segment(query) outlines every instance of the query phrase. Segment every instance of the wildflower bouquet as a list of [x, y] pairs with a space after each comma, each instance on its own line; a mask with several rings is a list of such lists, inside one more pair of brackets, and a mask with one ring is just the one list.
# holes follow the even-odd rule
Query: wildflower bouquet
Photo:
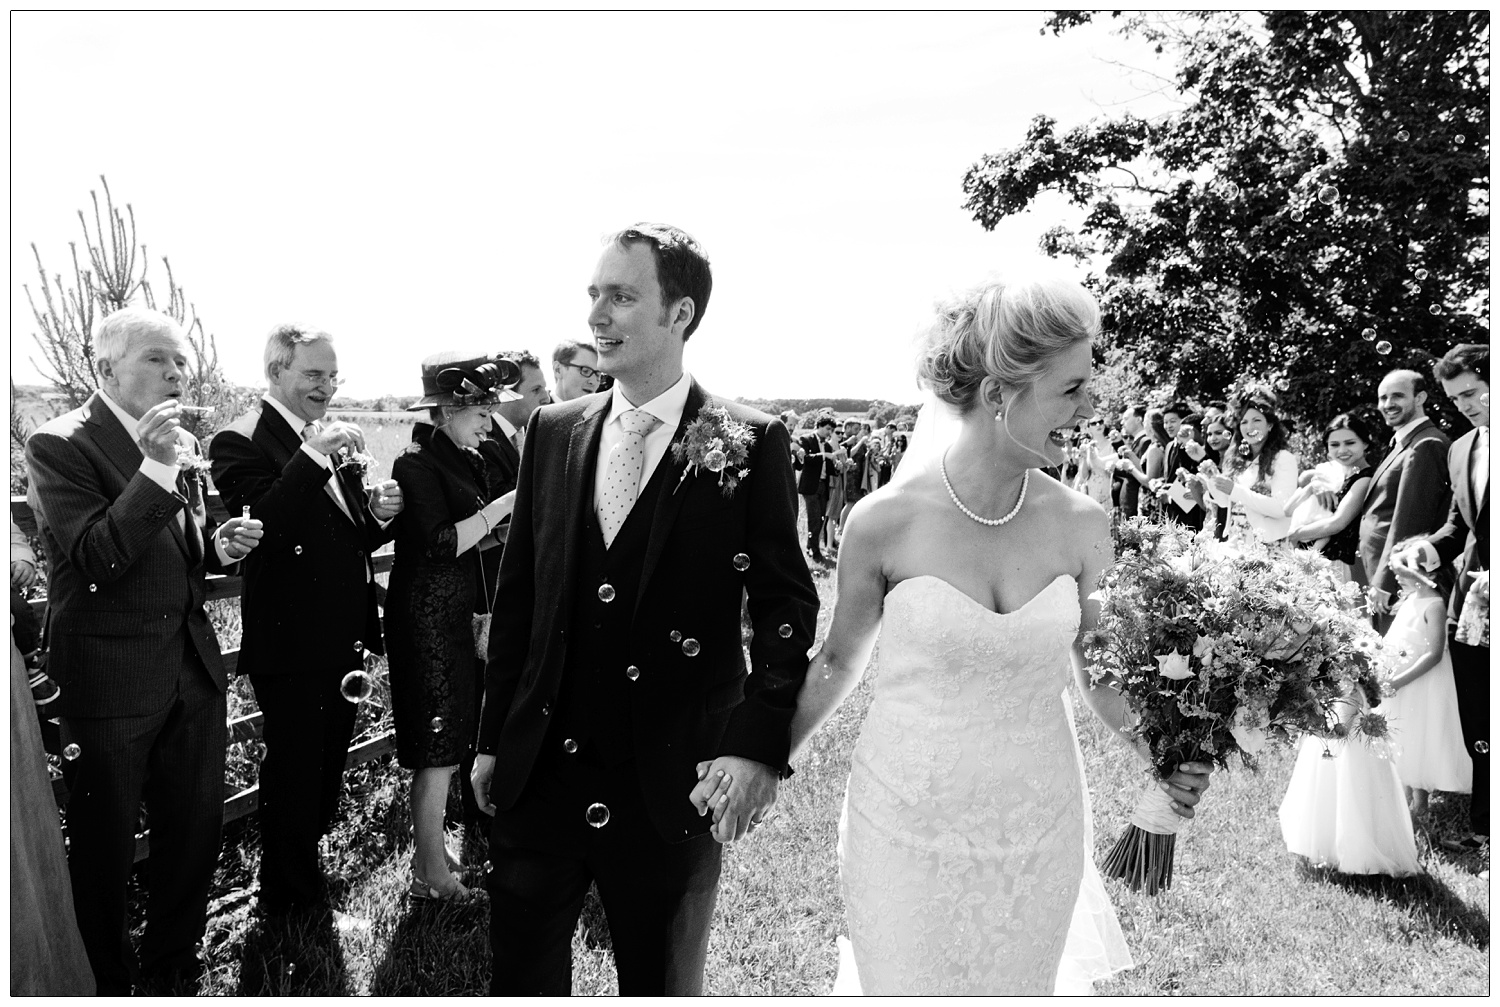
[[[1117, 562], [1101, 577], [1099, 625], [1084, 640], [1094, 683], [1109, 679], [1139, 720], [1124, 732], [1149, 745], [1154, 774], [1163, 780], [1183, 761], [1210, 761], [1224, 768], [1236, 753], [1249, 768], [1267, 741], [1290, 742], [1296, 734], [1386, 736], [1384, 717], [1367, 711], [1350, 716], [1339, 700], [1362, 688], [1371, 706], [1377, 704], [1387, 665], [1382, 642], [1360, 613], [1358, 587], [1339, 583], [1326, 559], [1309, 551], [1242, 553], [1177, 526], [1131, 519], [1116, 529]], [[1136, 807], [1131, 824], [1107, 858], [1103, 871], [1151, 894], [1170, 885], [1178, 817], [1171, 810], [1171, 799], [1153, 784]]]

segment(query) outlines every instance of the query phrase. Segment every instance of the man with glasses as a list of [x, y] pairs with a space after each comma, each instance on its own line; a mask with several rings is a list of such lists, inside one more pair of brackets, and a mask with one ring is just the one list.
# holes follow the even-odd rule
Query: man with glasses
[[557, 391], [555, 400], [561, 402], [569, 401], [599, 390], [601, 375], [597, 368], [597, 353], [590, 342], [568, 339], [558, 344], [553, 354], [553, 375]]
[[323, 418], [340, 381], [332, 337], [325, 331], [283, 324], [269, 334], [264, 356], [268, 390], [259, 406], [216, 434], [210, 445], [213, 480], [231, 514], [248, 513], [264, 523], [264, 540], [244, 567], [240, 672], [248, 674], [263, 718], [264, 755], [259, 776], [262, 840], [259, 909], [267, 917], [326, 910], [326, 883], [318, 861], [318, 842], [332, 826], [342, 788], [344, 767], [358, 707], [340, 692], [343, 677], [364, 667], [364, 652], [384, 653], [370, 555], [395, 534], [391, 522], [404, 507], [399, 485], [390, 480], [365, 490], [349, 455], [365, 451], [364, 434], [356, 424]]

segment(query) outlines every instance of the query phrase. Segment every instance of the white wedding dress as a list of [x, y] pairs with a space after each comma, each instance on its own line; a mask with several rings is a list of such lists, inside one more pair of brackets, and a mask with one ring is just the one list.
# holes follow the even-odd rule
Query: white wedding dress
[[1070, 649], [1080, 624], [1076, 581], [1062, 574], [1015, 613], [995, 613], [939, 578], [924, 575], [898, 583], [885, 598], [880, 664], [873, 700], [855, 750], [840, 830], [839, 857], [850, 939], [841, 943], [841, 967], [834, 994], [1036, 994], [1089, 992], [1090, 982], [1132, 965], [1119, 926], [1092, 861], [1088, 801], [1066, 690], [1071, 674]]

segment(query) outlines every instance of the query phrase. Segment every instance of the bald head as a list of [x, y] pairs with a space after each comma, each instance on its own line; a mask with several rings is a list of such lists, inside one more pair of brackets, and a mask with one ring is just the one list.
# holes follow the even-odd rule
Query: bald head
[[1378, 407], [1389, 428], [1398, 429], [1425, 415], [1423, 406], [1427, 397], [1424, 377], [1416, 371], [1404, 369], [1390, 371], [1381, 381], [1378, 390]]

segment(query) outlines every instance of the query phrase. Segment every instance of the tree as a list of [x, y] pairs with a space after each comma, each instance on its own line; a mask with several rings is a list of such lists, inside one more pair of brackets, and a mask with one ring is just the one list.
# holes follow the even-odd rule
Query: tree
[[[1036, 117], [1018, 146], [982, 158], [964, 177], [966, 207], [986, 230], [1030, 206], [1042, 191], [1057, 191], [1085, 212], [1080, 229], [1053, 228], [1041, 241], [1044, 253], [1106, 264], [1088, 280], [1102, 303], [1107, 337], [1103, 352], [1120, 351], [1141, 382], [1180, 397], [1222, 398], [1248, 379], [1274, 384], [1289, 411], [1316, 420], [1374, 401], [1378, 378], [1397, 365], [1428, 372], [1432, 358], [1457, 342], [1488, 342], [1489, 15], [1484, 11], [1275, 11], [1258, 15], [1199, 11], [1134, 15], [1122, 18], [1122, 34], [1143, 38], [1176, 59], [1174, 87], [1182, 107], [1151, 121], [1128, 113], [1061, 130], [1049, 117]], [[1046, 24], [1056, 34], [1092, 19], [1092, 12], [1057, 12]]]
[[183, 400], [194, 405], [214, 407], [214, 413], [182, 417], [183, 426], [204, 439], [248, 406], [254, 395], [229, 384], [219, 364], [215, 338], [206, 332], [194, 306], [176, 281], [167, 257], [161, 259], [167, 278], [167, 303], [160, 306], [147, 276], [147, 247], [137, 243], [133, 207], [127, 203], [123, 214], [113, 203], [106, 179], [100, 176], [105, 195], [102, 215], [98, 195], [91, 190], [94, 230], [82, 211], [78, 212], [89, 266], [81, 265], [77, 243], [69, 242], [73, 276], [69, 285], [58, 272], [50, 279], [34, 242], [32, 246], [40, 280], [40, 306], [30, 287], [23, 285], [39, 331], [32, 335], [43, 353], [44, 364], [32, 363], [67, 399], [71, 409], [80, 406], [98, 386], [92, 332], [96, 321], [136, 301], [171, 316], [183, 326], [195, 359]]

